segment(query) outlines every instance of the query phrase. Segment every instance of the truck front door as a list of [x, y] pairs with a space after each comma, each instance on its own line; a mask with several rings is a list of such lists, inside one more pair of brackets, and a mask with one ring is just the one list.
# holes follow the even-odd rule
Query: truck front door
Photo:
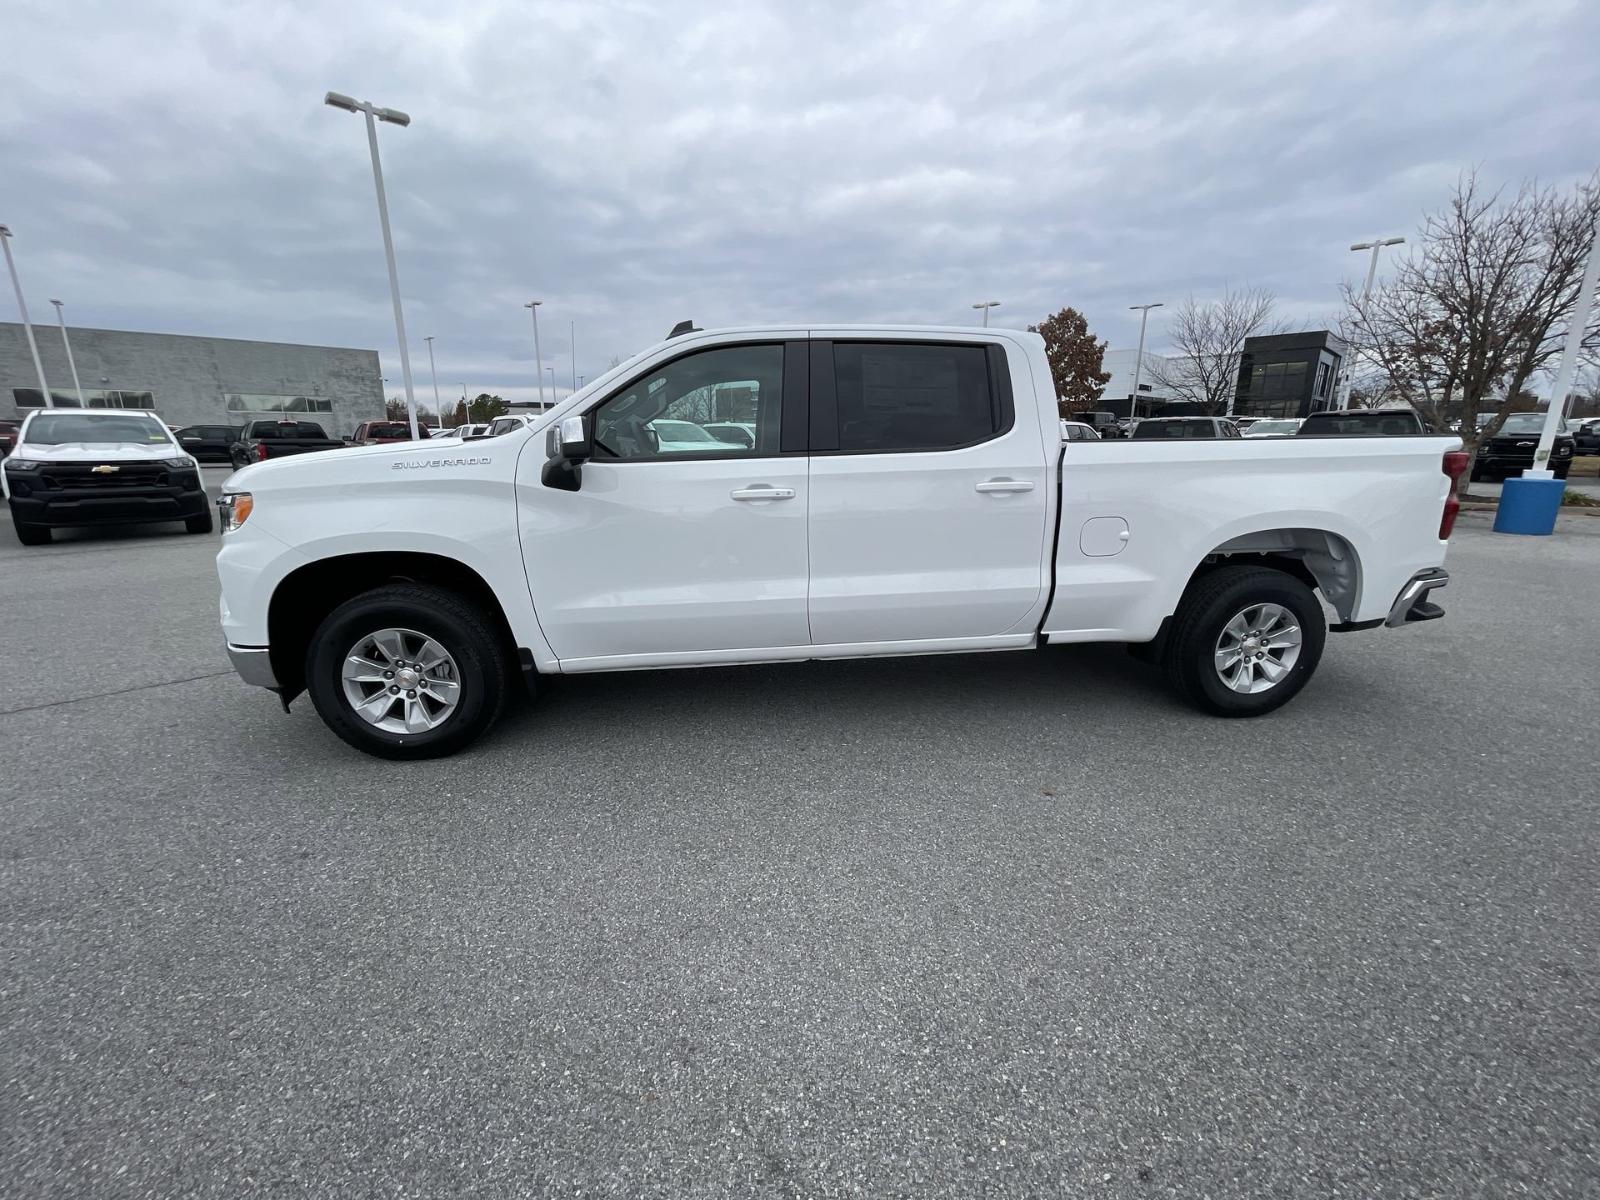
[[811, 383], [810, 627], [814, 645], [986, 638], [1028, 631], [1038, 618], [1045, 594], [1048, 553], [1045, 450], [1028, 373], [1020, 372], [1021, 403], [1014, 403], [1011, 368], [1003, 344], [982, 341], [848, 340], [840, 338], [812, 342]]
[[[581, 486], [576, 492], [544, 487], [539, 476], [547, 456], [543, 444], [526, 447], [518, 463], [519, 524], [531, 593], [540, 626], [565, 670], [715, 660], [723, 652], [806, 645], [809, 639], [806, 611], [808, 483], [803, 428], [784, 433], [784, 413], [804, 413], [805, 344], [776, 342], [707, 347], [655, 365], [591, 407], [594, 455], [581, 469]], [[721, 440], [704, 428], [721, 422], [739, 422], [751, 427], [750, 446]]]

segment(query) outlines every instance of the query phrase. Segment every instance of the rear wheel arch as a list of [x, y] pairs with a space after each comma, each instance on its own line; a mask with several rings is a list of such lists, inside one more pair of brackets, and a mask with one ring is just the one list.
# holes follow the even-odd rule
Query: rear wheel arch
[[274, 589], [268, 608], [268, 643], [272, 669], [286, 699], [303, 691], [306, 653], [313, 635], [324, 618], [348, 600], [369, 591], [395, 583], [414, 583], [444, 589], [462, 597], [485, 614], [512, 662], [518, 659], [516, 640], [498, 596], [482, 575], [458, 560], [430, 553], [384, 551], [341, 555], [319, 560], [293, 570]]
[[1185, 596], [1206, 573], [1228, 566], [1259, 566], [1280, 570], [1319, 592], [1344, 621], [1352, 621], [1359, 603], [1362, 579], [1359, 553], [1347, 538], [1331, 531], [1306, 527], [1285, 527], [1259, 530], [1229, 539], [1206, 554], [1185, 583]]

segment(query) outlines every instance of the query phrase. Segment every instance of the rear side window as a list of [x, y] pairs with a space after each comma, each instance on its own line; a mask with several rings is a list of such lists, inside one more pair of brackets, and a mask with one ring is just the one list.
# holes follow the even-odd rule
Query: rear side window
[[842, 452], [868, 453], [947, 450], [975, 444], [992, 438], [1010, 424], [991, 380], [988, 351], [980, 345], [836, 342], [832, 345], [838, 421], [838, 449]]

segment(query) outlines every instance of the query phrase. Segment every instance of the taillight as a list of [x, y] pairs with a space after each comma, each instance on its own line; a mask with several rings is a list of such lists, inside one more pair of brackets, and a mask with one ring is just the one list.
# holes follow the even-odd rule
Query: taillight
[[258, 443], [255, 448], [255, 456], [258, 461], [265, 461], [268, 457], [268, 451], [265, 443]]
[[1450, 479], [1450, 488], [1445, 501], [1438, 534], [1440, 540], [1446, 540], [1450, 537], [1460, 506], [1456, 494], [1456, 490], [1459, 479], [1467, 470], [1471, 457], [1465, 450], [1447, 451], [1443, 456], [1441, 471]]

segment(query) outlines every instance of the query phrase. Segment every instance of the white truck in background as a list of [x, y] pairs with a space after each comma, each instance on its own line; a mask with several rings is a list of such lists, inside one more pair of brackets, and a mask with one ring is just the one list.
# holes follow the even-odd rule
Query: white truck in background
[[[1133, 643], [1193, 705], [1223, 716], [1258, 716], [1290, 700], [1309, 680], [1324, 650], [1326, 602], [1338, 631], [1402, 625], [1443, 615], [1427, 597], [1448, 581], [1443, 565], [1455, 507], [1451, 482], [1467, 464], [1456, 437], [1062, 441], [1045, 346], [1036, 334], [999, 329], [840, 326], [693, 331], [662, 342], [610, 371], [521, 429], [484, 441], [441, 440], [368, 446], [248, 466], [223, 484], [222, 627], [238, 674], [291, 700], [304, 689], [335, 734], [366, 752], [401, 759], [451, 754], [483, 734], [517, 686], [562, 673], [1030, 648], [1063, 641]], [[711, 430], [710, 440], [685, 439], [671, 421]]]

